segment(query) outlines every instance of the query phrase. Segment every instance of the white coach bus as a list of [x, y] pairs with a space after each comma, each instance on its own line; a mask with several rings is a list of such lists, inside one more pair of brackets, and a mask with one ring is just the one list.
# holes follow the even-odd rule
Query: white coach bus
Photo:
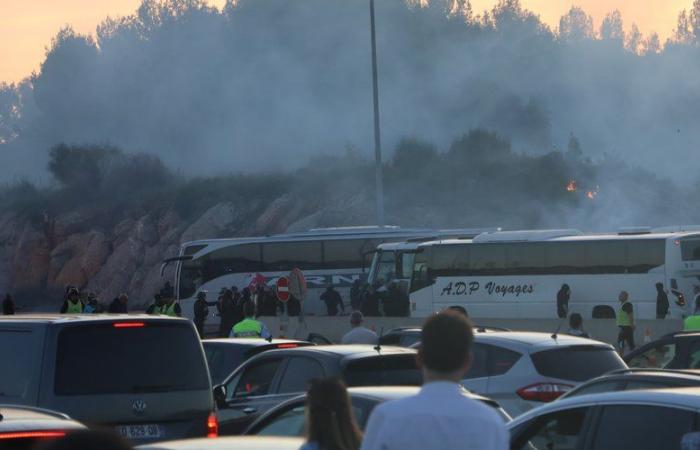
[[628, 292], [638, 318], [656, 319], [656, 283], [662, 283], [668, 294], [670, 306], [668, 317], [679, 318], [693, 313], [694, 288], [700, 285], [700, 227], [670, 227], [656, 230], [633, 229], [623, 230], [616, 234], [584, 234], [577, 230], [509, 231], [482, 234], [471, 240], [447, 240], [420, 244], [416, 250], [410, 287], [411, 316], [423, 317], [450, 306], [462, 306], [474, 318], [556, 318], [556, 294], [564, 283], [570, 286], [569, 312], [578, 312], [585, 318], [613, 318], [618, 308], [618, 293], [623, 290]]
[[[349, 290], [353, 282], [358, 279], [362, 280], [371, 256], [378, 244], [394, 242], [432, 234], [435, 230], [390, 226], [378, 227], [377, 226], [316, 229], [306, 232], [259, 237], [204, 240], [189, 242], [182, 245], [179, 256], [165, 260], [163, 264], [176, 263], [175, 280], [175, 294], [180, 303], [184, 316], [192, 318], [195, 295], [200, 289], [209, 292], [208, 301], [215, 301], [220, 290], [235, 286], [241, 289], [247, 286], [253, 274], [261, 273], [272, 287], [279, 277], [288, 275], [293, 268], [302, 269], [307, 283], [308, 293], [302, 308], [306, 314], [326, 315], [325, 305], [319, 298], [325, 287], [331, 284], [340, 292], [345, 304], [349, 305]], [[216, 319], [209, 319], [206, 326], [211, 327], [218, 318], [215, 314]]]

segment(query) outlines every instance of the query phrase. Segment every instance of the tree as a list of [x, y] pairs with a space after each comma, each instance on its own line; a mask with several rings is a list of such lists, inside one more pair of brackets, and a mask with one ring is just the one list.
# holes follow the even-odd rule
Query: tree
[[643, 43], [643, 54], [657, 54], [661, 52], [661, 45], [660, 40], [658, 35], [655, 31], [645, 39]]
[[628, 33], [625, 45], [625, 48], [632, 53], [639, 54], [640, 52], [643, 41], [643, 37], [636, 24], [633, 23], [629, 33]]
[[619, 10], [615, 10], [615, 11], [608, 13], [603, 20], [600, 27], [600, 39], [618, 42], [621, 46], [624, 44], [625, 34], [623, 28], [623, 22], [621, 14]]
[[693, 42], [696, 44], [700, 43], [700, 0], [694, 0], [692, 9], [689, 17], [690, 25], [692, 32]]
[[681, 44], [687, 44], [692, 42], [694, 37], [693, 29], [691, 23], [689, 16], [686, 10], [684, 10], [679, 13], [676, 29], [674, 31], [674, 41]]
[[573, 6], [566, 15], [562, 16], [560, 20], [558, 33], [560, 39], [569, 42], [579, 42], [594, 38], [593, 21], [591, 16], [585, 13], [585, 11], [579, 7]]
[[20, 98], [18, 90], [13, 84], [7, 84], [0, 82], [0, 145], [9, 141], [18, 136], [18, 124], [21, 114], [21, 109]]

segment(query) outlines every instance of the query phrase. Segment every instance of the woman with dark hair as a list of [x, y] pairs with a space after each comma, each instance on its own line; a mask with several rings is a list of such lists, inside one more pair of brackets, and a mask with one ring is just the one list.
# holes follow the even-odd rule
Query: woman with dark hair
[[357, 425], [352, 411], [350, 399], [345, 384], [339, 379], [326, 379], [324, 380], [313, 380], [307, 394], [306, 413], [306, 422], [307, 441], [299, 450], [357, 450], [361, 447], [362, 434]]

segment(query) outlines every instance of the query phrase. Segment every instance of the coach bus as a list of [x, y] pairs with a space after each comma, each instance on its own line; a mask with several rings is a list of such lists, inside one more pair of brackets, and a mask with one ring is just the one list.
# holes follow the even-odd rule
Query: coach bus
[[[389, 226], [377, 227], [371, 226], [316, 229], [305, 232], [258, 237], [202, 240], [182, 244], [179, 256], [165, 260], [163, 264], [176, 263], [175, 278], [175, 292], [185, 317], [193, 317], [193, 306], [196, 294], [200, 289], [209, 293], [208, 301], [215, 301], [220, 289], [236, 286], [241, 289], [248, 285], [253, 275], [260, 273], [265, 277], [267, 284], [273, 286], [279, 277], [288, 275], [292, 269], [298, 268], [303, 271], [309, 291], [302, 307], [306, 314], [325, 315], [325, 305], [319, 298], [326, 286], [332, 285], [340, 292], [345, 304], [349, 304], [349, 289], [355, 280], [364, 280], [366, 270], [373, 252], [378, 245], [387, 242], [394, 242], [433, 234], [435, 230]], [[208, 319], [207, 328], [212, 327], [219, 317], [215, 315], [216, 319]]]
[[668, 318], [680, 318], [693, 313], [695, 289], [700, 286], [700, 227], [670, 227], [656, 230], [633, 229], [611, 234], [585, 234], [577, 230], [509, 231], [482, 234], [471, 240], [456, 239], [422, 243], [415, 251], [410, 289], [411, 315], [423, 317], [450, 306], [463, 306], [471, 316], [479, 318], [557, 318], [556, 299], [558, 290], [566, 283], [570, 288], [569, 312], [577, 312], [588, 318], [614, 318], [618, 307], [618, 294], [623, 290], [628, 291], [637, 318], [648, 319], [656, 318], [657, 283], [661, 283], [668, 294], [670, 306]]

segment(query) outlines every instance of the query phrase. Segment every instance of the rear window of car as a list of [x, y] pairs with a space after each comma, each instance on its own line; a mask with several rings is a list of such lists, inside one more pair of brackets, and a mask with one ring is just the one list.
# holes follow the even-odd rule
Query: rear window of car
[[210, 387], [206, 366], [198, 338], [193, 328], [185, 323], [144, 322], [142, 326], [118, 328], [111, 323], [68, 327], [59, 332], [56, 365], [55, 390], [56, 395], [82, 395], [138, 393], [204, 390]]
[[554, 378], [576, 381], [585, 381], [614, 370], [627, 368], [625, 364], [612, 348], [596, 346], [571, 346], [550, 350], [541, 351], [531, 355], [535, 368], [541, 375]]
[[378, 356], [349, 361], [344, 368], [344, 377], [348, 386], [394, 385], [422, 385], [422, 373], [416, 364], [415, 355], [411, 354], [403, 355], [378, 355]]

